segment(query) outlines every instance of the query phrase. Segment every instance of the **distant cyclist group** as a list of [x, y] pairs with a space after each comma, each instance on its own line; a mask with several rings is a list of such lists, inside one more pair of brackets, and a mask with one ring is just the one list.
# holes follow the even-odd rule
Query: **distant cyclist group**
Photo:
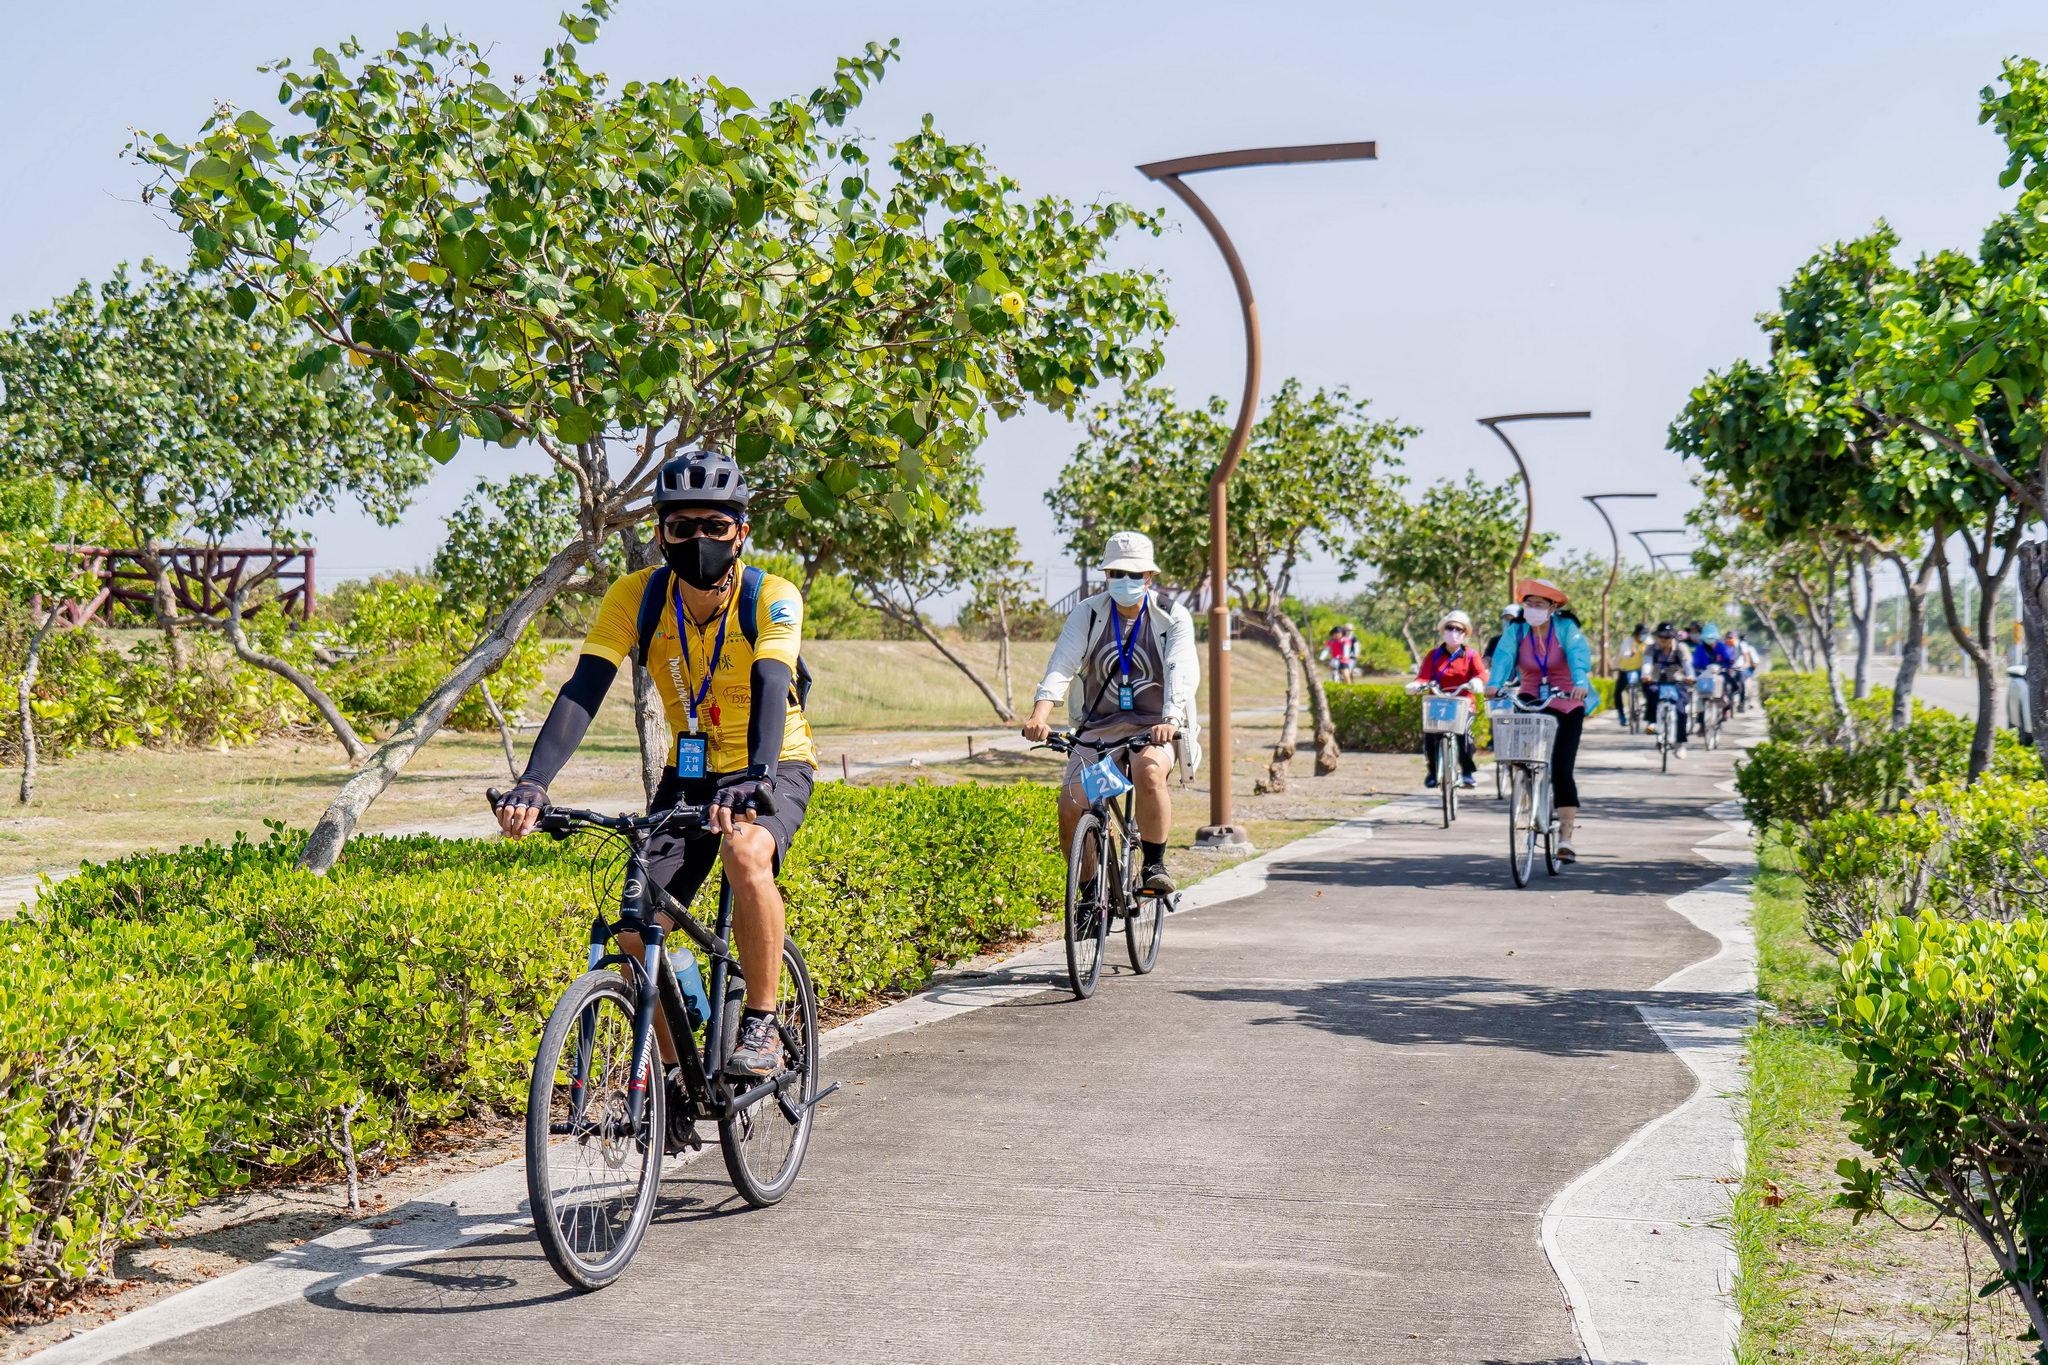
[[1687, 756], [1691, 737], [1697, 732], [1711, 737], [1733, 713], [1747, 709], [1761, 657], [1739, 632], [1722, 632], [1716, 624], [1696, 621], [1681, 627], [1667, 620], [1652, 630], [1645, 624], [1637, 624], [1616, 665], [1615, 689], [1617, 722], [1625, 729], [1648, 730], [1679, 759]]

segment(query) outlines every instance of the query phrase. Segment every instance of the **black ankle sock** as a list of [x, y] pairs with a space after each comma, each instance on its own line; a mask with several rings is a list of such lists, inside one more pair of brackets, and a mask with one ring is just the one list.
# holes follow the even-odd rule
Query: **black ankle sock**
[[743, 1021], [756, 1018], [771, 1018], [775, 1015], [773, 1010], [759, 1010], [746, 1005], [743, 1009]]
[[1142, 859], [1147, 864], [1163, 863], [1166, 849], [1165, 841], [1154, 842], [1141, 839]]

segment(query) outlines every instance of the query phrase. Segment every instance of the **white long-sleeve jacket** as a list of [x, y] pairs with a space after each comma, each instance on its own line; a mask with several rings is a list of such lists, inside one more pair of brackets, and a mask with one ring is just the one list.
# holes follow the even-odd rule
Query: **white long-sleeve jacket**
[[[1199, 767], [1201, 754], [1196, 702], [1199, 668], [1192, 618], [1183, 605], [1167, 606], [1153, 593], [1146, 616], [1165, 667], [1164, 715], [1180, 731], [1177, 743], [1185, 770], [1191, 773]], [[1068, 701], [1070, 723], [1080, 724], [1085, 701], [1069, 687], [1091, 648], [1107, 625], [1114, 606], [1106, 591], [1083, 599], [1070, 614], [1056, 643], [1036, 695], [1036, 701]]]

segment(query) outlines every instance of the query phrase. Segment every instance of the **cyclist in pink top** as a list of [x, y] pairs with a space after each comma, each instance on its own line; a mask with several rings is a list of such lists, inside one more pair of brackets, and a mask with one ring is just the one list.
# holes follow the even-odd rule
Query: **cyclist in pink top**
[[1591, 693], [1592, 649], [1575, 618], [1561, 610], [1568, 603], [1564, 591], [1546, 579], [1524, 578], [1516, 587], [1523, 609], [1521, 622], [1507, 624], [1493, 657], [1488, 690], [1500, 695], [1512, 687], [1527, 703], [1540, 703], [1558, 717], [1558, 729], [1550, 766], [1559, 830], [1558, 858], [1565, 862], [1575, 861], [1574, 836], [1579, 804], [1574, 767]]

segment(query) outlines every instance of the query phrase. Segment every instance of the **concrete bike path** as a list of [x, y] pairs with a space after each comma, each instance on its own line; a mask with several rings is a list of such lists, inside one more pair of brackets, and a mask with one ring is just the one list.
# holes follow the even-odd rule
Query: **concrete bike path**
[[1691, 849], [1726, 828], [1708, 815], [1733, 755], [1701, 751], [1663, 776], [1646, 746], [1601, 720], [1594, 724], [1580, 768], [1589, 806], [1582, 863], [1519, 892], [1507, 880], [1505, 818], [1488, 790], [1448, 832], [1419, 801], [1273, 866], [1260, 893], [1173, 919], [1157, 974], [1107, 976], [1093, 1002], [1012, 988], [1000, 1004], [843, 1048], [826, 1065], [848, 1087], [825, 1105], [802, 1181], [783, 1206], [757, 1214], [738, 1206], [714, 1157], [673, 1167], [661, 1211], [628, 1277], [601, 1295], [567, 1295], [525, 1230], [503, 1231], [372, 1277], [328, 1277], [293, 1300], [148, 1347], [126, 1359], [165, 1361], [395, 1359], [417, 1362], [622, 1354], [681, 1361], [782, 1358], [864, 1361], [1395, 1361], [1557, 1365], [1582, 1358], [1564, 1298], [1539, 1241], [1542, 1210], [1562, 1188], [1694, 1091], [1694, 1076], [1661, 1043], [1638, 1008], [1683, 1007], [1650, 987], [1719, 945], [1666, 904], [1721, 874]]

